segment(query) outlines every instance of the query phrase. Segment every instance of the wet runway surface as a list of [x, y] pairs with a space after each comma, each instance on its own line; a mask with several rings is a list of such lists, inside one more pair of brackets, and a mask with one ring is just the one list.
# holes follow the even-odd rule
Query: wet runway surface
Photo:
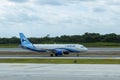
[[3, 80], [119, 80], [120, 78], [120, 65], [106, 64], [10, 64], [2, 63], [4, 64], [0, 64], [0, 79]]

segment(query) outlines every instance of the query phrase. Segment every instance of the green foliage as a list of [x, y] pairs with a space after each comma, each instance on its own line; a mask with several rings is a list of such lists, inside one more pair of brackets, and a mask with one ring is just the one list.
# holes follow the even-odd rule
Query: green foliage
[[19, 44], [0, 44], [0, 48], [15, 48], [20, 47]]
[[[49, 64], [47, 63], [58, 64], [120, 64], [120, 59], [0, 59], [0, 63], [46, 63]], [[76, 63], [73, 62], [76, 61]]]
[[[86, 33], [82, 35], [70, 35], [72, 36], [68, 35], [63, 35], [59, 37], [58, 36], [56, 37], [50, 37], [50, 35], [44, 36], [46, 37], [39, 38], [33, 37], [28, 39], [33, 43], [37, 43], [35, 44], [42, 43], [73, 43], [77, 44], [84, 43], [92, 43], [103, 42], [107, 43], [105, 42], [114, 43], [120, 43], [120, 35], [114, 34], [114, 33], [102, 35], [98, 33]], [[0, 38], [0, 44], [20, 44], [20, 42], [19, 38], [15, 37], [11, 37], [13, 38]]]

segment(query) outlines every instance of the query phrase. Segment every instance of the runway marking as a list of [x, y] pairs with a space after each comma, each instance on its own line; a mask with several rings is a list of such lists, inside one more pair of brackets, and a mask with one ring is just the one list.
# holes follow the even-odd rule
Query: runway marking
[[0, 59], [120, 59], [120, 57], [116, 57], [112, 56], [114, 57], [0, 57]]

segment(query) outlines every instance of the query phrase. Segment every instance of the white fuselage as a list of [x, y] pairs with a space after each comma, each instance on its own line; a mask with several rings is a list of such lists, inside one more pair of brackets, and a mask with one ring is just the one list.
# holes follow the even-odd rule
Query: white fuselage
[[34, 44], [34, 46], [38, 49], [47, 49], [48, 50], [53, 49], [57, 48], [55, 49], [60, 48], [58, 49], [62, 48], [65, 48], [74, 50], [82, 52], [83, 51], [87, 51], [88, 49], [82, 45], [76, 44]]
[[54, 53], [56, 55], [54, 56], [62, 55], [62, 54], [77, 53], [85, 51], [89, 50], [88, 49], [82, 45], [76, 44], [33, 44], [25, 37], [23, 33], [19, 33], [20, 36], [21, 46], [22, 47], [32, 51], [41, 52], [52, 52], [51, 56], [53, 56]]

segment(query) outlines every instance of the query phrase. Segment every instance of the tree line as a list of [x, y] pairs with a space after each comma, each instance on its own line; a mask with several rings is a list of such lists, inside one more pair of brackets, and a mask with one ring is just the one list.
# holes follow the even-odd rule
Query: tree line
[[[120, 35], [114, 34], [116, 33], [107, 34], [101, 35], [103, 34], [95, 33], [86, 33], [82, 35], [70, 35], [72, 36], [68, 35], [65, 35], [53, 37], [47, 36], [39, 38], [34, 37], [28, 38], [32, 43], [37, 43], [35, 44], [40, 43], [79, 43], [77, 44], [82, 43], [87, 43], [102, 42], [107, 42], [116, 43], [120, 43]], [[13, 37], [9, 38], [0, 38], [0, 44], [20, 44], [20, 39], [16, 37]]]

